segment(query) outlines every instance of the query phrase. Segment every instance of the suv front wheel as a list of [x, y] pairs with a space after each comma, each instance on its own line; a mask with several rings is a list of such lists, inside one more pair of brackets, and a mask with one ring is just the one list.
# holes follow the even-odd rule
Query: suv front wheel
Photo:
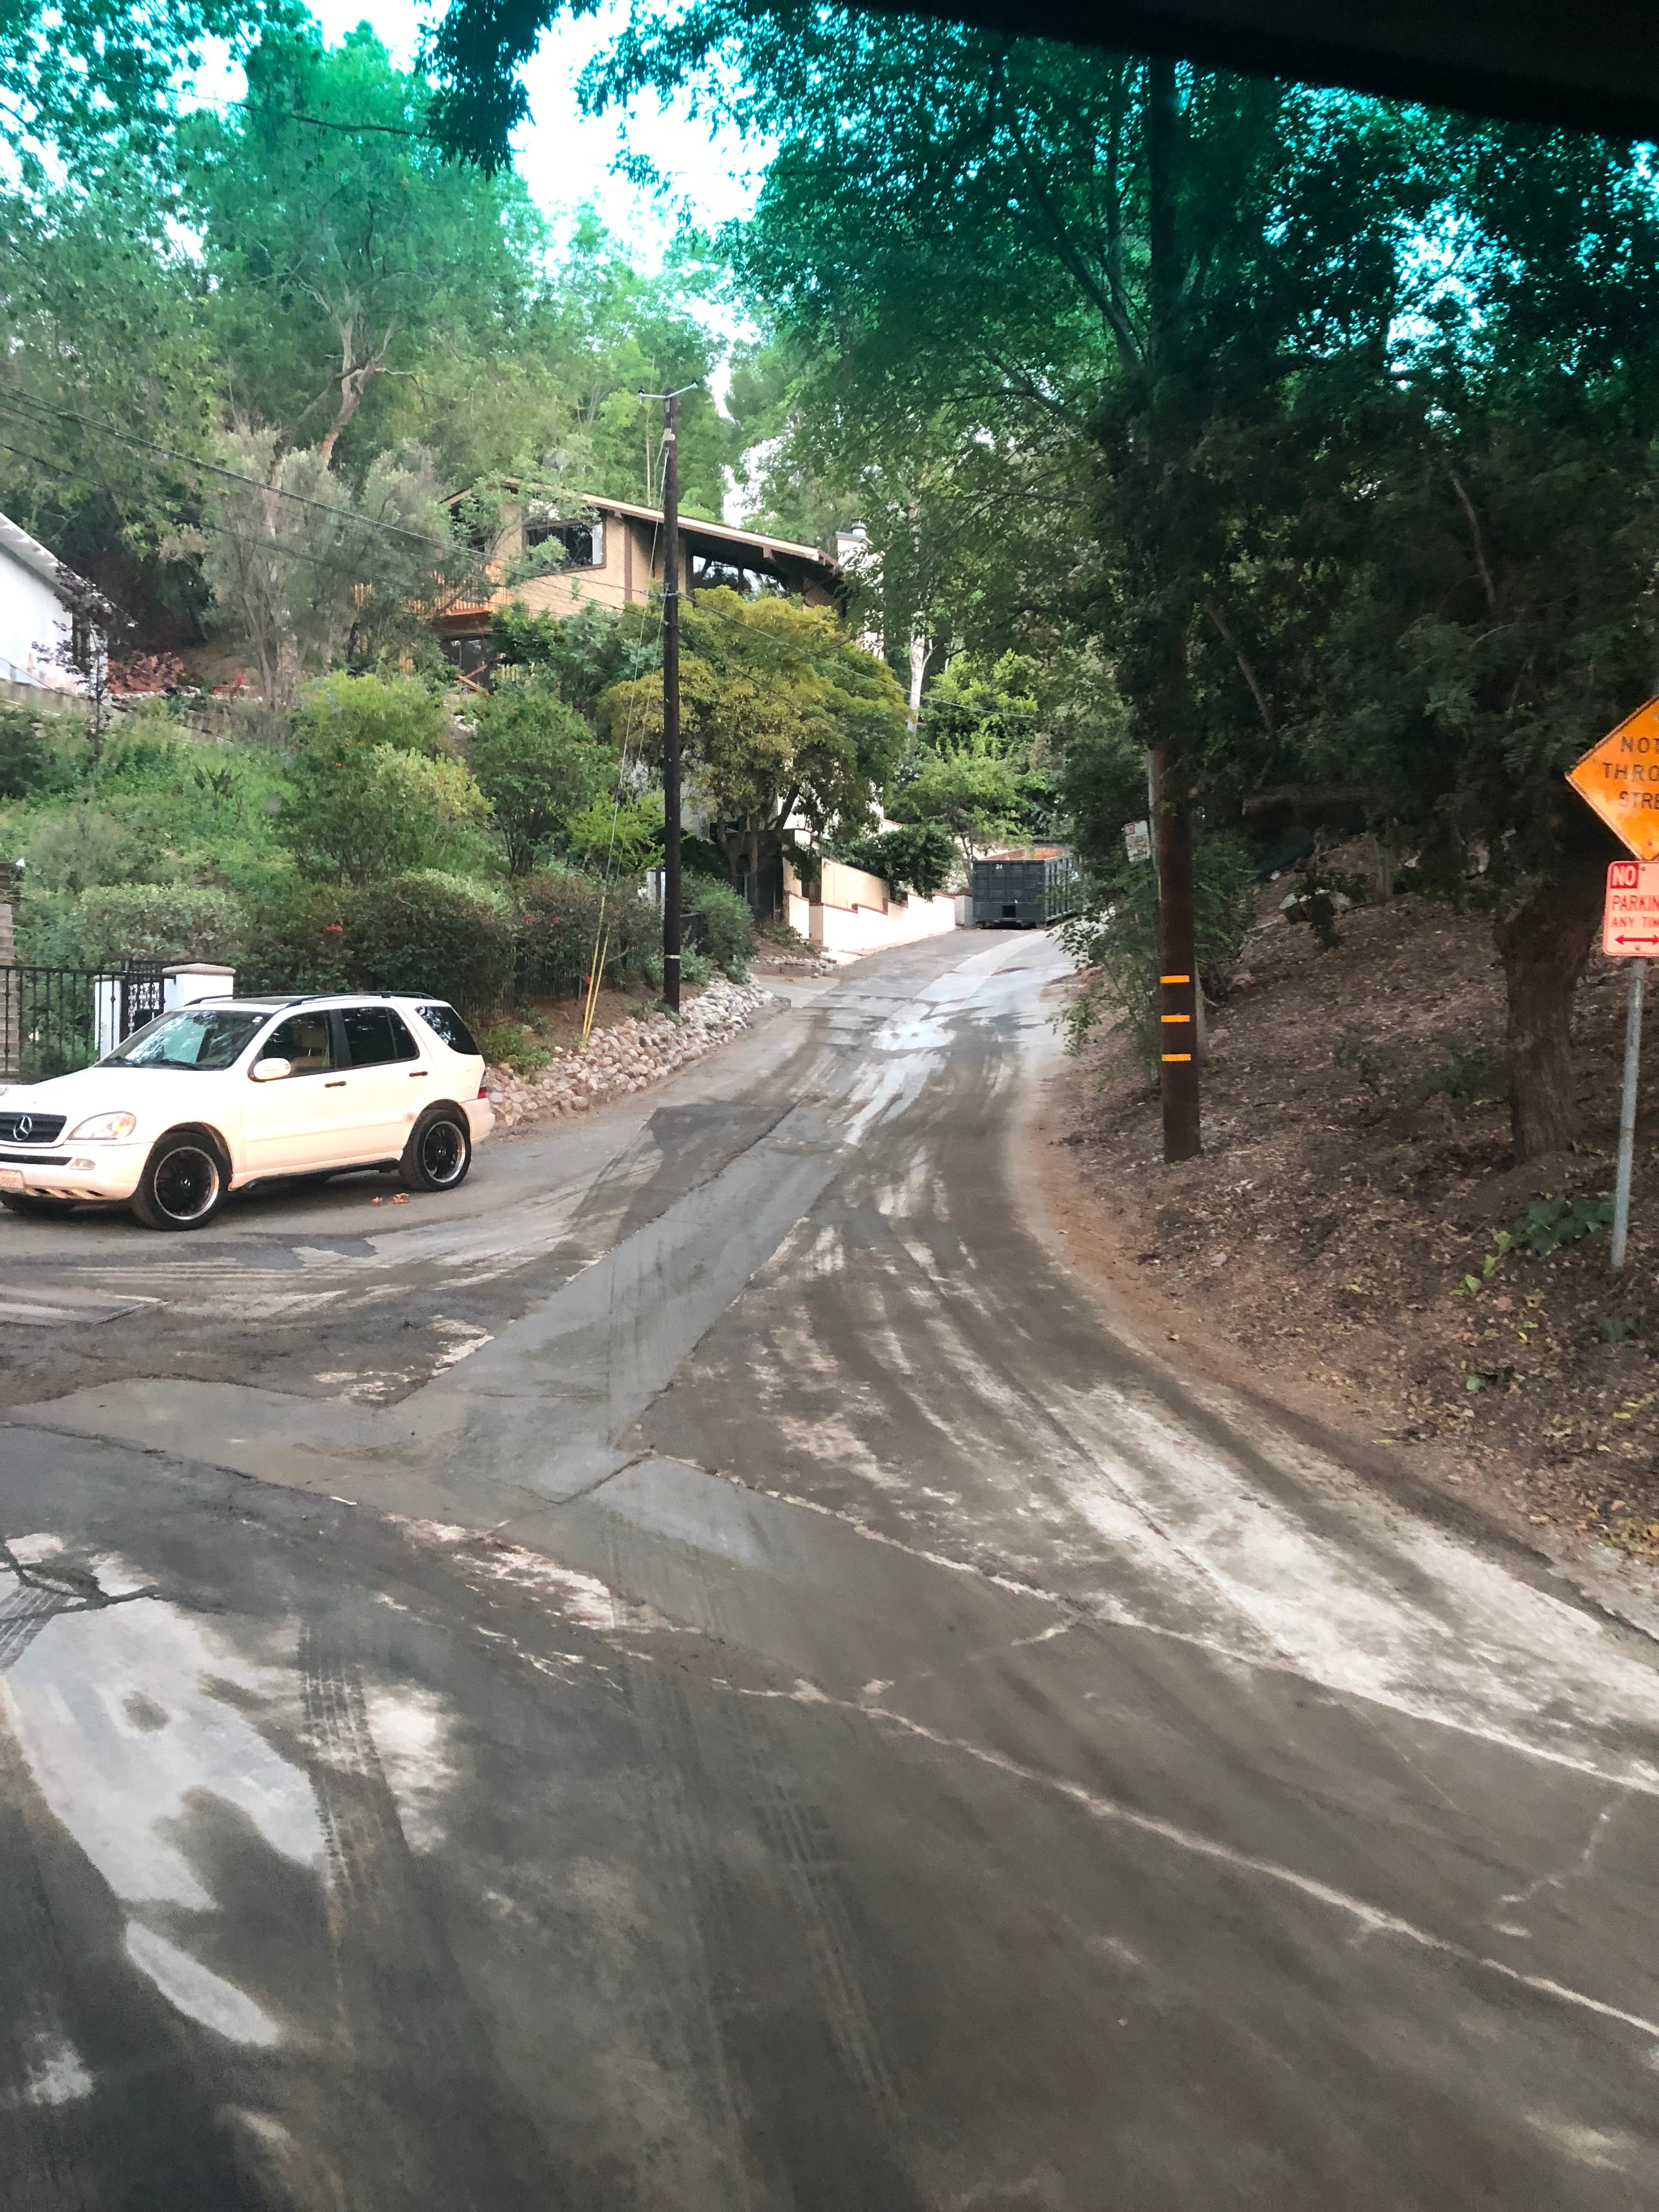
[[159, 1231], [192, 1231], [207, 1225], [222, 1208], [229, 1181], [222, 1158], [213, 1140], [200, 1132], [179, 1129], [162, 1137], [153, 1148], [131, 1208], [144, 1226]]
[[427, 1110], [416, 1123], [398, 1164], [399, 1178], [409, 1189], [439, 1192], [453, 1189], [464, 1180], [470, 1168], [472, 1151], [469, 1127], [463, 1114], [453, 1105], [437, 1105]]

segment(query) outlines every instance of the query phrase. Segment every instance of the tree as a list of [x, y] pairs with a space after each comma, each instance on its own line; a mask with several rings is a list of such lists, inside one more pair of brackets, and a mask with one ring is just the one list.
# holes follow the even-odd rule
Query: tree
[[[762, 853], [778, 849], [785, 826], [798, 809], [819, 836], [842, 824], [858, 830], [868, 823], [872, 795], [884, 789], [906, 732], [903, 698], [890, 672], [859, 645], [834, 611], [776, 595], [747, 599], [727, 588], [703, 592], [684, 610], [681, 679], [683, 735], [691, 793], [706, 809], [735, 884], [745, 858], [752, 898], [757, 896]], [[659, 749], [663, 716], [660, 672], [611, 688], [600, 701], [602, 724], [615, 738]]]
[[424, 85], [396, 68], [365, 24], [327, 51], [313, 29], [270, 33], [248, 58], [248, 98], [228, 115], [191, 117], [186, 203], [202, 233], [204, 261], [214, 281], [213, 316], [240, 409], [280, 429], [283, 447], [313, 441], [325, 466], [334, 467], [341, 440], [386, 386], [410, 378], [426, 349], [517, 320], [530, 301], [541, 228], [521, 185], [443, 161], [424, 131]]
[[534, 670], [538, 681], [552, 686], [561, 698], [591, 720], [596, 716], [601, 696], [614, 684], [633, 681], [660, 664], [659, 622], [634, 611], [610, 608], [596, 600], [586, 600], [563, 617], [530, 611], [519, 600], [496, 611], [492, 617], [492, 641], [502, 664]]
[[336, 677], [313, 687], [300, 704], [289, 797], [276, 820], [276, 831], [302, 875], [319, 880], [340, 879], [356, 884], [465, 863], [489, 815], [489, 805], [464, 762], [443, 748], [441, 709], [414, 680]]
[[1024, 820], [1024, 796], [1018, 775], [1008, 762], [989, 755], [966, 753], [923, 757], [908, 780], [897, 787], [889, 803], [895, 817], [902, 822], [937, 824], [956, 842], [969, 874], [975, 854], [989, 845], [1017, 835]]
[[509, 874], [519, 878], [532, 872], [542, 848], [601, 793], [615, 774], [614, 754], [596, 739], [589, 725], [554, 691], [538, 682], [504, 683], [474, 705], [470, 748], [473, 775], [489, 802], [505, 843]]
[[360, 495], [329, 469], [319, 448], [280, 452], [276, 432], [243, 430], [219, 440], [220, 472], [208, 477], [200, 530], [178, 532], [178, 546], [198, 550], [217, 619], [252, 653], [266, 705], [284, 706], [304, 674], [345, 657], [364, 664], [425, 635], [423, 612], [475, 567], [471, 557], [451, 541], [449, 514], [438, 498], [429, 457], [416, 448], [376, 456]]
[[836, 856], [884, 878], [895, 894], [902, 898], [912, 893], [929, 900], [945, 889], [956, 868], [957, 851], [950, 833], [936, 823], [926, 821], [837, 843]]
[[0, 15], [0, 76], [6, 92], [0, 102], [0, 131], [30, 185], [39, 183], [49, 155], [70, 173], [88, 177], [119, 164], [135, 149], [149, 159], [165, 159], [178, 90], [203, 59], [210, 41], [225, 40], [238, 52], [259, 29], [267, 11], [254, 0], [139, 0], [123, 5], [120, 0], [22, 0]]
[[8, 333], [0, 379], [0, 507], [128, 614], [145, 614], [145, 641], [169, 645], [192, 633], [204, 594], [193, 574], [170, 558], [179, 523], [198, 518], [198, 483], [192, 472], [149, 447], [204, 453], [217, 418], [212, 352], [198, 319], [200, 271], [167, 235], [166, 182], [124, 141], [124, 165], [112, 176], [49, 190], [0, 193], [0, 304]]

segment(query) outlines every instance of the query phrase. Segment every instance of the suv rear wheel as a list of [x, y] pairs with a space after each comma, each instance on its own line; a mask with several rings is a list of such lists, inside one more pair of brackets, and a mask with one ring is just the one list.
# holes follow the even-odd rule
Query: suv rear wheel
[[416, 1124], [398, 1166], [400, 1179], [409, 1189], [440, 1192], [454, 1188], [464, 1180], [470, 1168], [472, 1150], [469, 1127], [463, 1114], [453, 1105], [439, 1105], [428, 1109]]
[[199, 1131], [179, 1130], [161, 1138], [152, 1151], [137, 1191], [131, 1202], [133, 1213], [144, 1226], [159, 1231], [190, 1231], [205, 1226], [222, 1209], [228, 1190], [228, 1175], [216, 1142]]

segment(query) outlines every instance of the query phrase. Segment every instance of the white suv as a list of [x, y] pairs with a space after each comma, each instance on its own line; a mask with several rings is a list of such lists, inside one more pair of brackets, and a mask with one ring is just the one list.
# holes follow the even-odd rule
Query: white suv
[[430, 997], [340, 995], [204, 1001], [161, 1015], [94, 1066], [29, 1085], [0, 1086], [0, 1203], [18, 1214], [59, 1215], [84, 1201], [125, 1202], [145, 1226], [172, 1231], [202, 1228], [217, 1214], [229, 1190], [277, 1176], [394, 1167], [410, 1189], [449, 1191], [467, 1176], [473, 1146], [489, 1133], [494, 1118], [483, 1087], [484, 1063], [465, 1024], [450, 1006]]

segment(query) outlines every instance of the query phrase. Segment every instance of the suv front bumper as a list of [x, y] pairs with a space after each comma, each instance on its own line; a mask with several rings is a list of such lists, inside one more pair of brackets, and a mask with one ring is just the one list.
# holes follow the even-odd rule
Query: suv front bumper
[[16, 1194], [50, 1198], [112, 1202], [129, 1200], [137, 1189], [150, 1146], [148, 1142], [77, 1145], [64, 1141], [33, 1158], [18, 1147], [0, 1146], [0, 1194]]

